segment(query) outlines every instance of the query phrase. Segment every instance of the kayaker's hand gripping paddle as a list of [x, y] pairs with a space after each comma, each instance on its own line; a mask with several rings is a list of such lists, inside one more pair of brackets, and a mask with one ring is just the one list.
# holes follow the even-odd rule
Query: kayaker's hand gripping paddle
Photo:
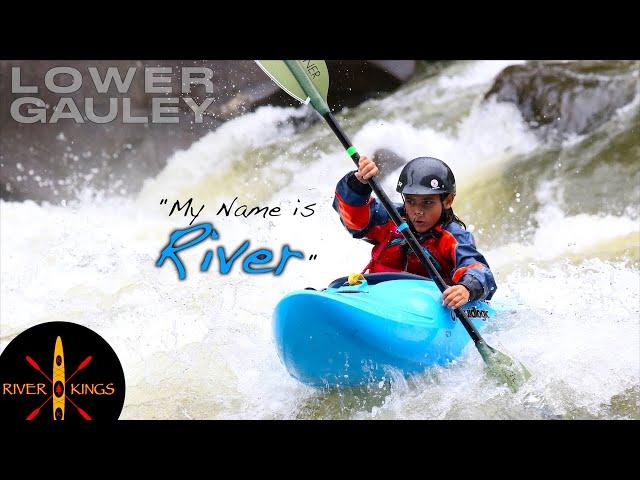
[[[358, 167], [359, 154], [333, 116], [327, 104], [327, 97], [329, 81], [328, 71], [325, 62], [321, 60], [262, 60], [256, 62], [260, 68], [286, 92], [298, 100], [306, 104], [310, 102], [313, 107], [324, 119], [342, 144], [348, 154]], [[531, 376], [524, 365], [488, 345], [461, 309], [457, 308], [453, 311], [473, 340], [489, 371], [499, 382], [506, 383], [514, 392]], [[408, 225], [401, 217], [385, 193], [374, 178], [370, 178], [367, 182], [391, 218], [410, 246], [427, 270], [442, 293], [448, 287], [425, 253]]]

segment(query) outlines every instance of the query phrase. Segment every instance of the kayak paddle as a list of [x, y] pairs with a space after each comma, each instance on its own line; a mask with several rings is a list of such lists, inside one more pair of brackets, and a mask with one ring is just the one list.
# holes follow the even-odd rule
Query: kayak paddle
[[[306, 104], [310, 103], [326, 122], [337, 137], [357, 167], [360, 156], [333, 116], [327, 104], [329, 77], [326, 63], [321, 60], [263, 60], [255, 62], [280, 87], [299, 101]], [[461, 308], [457, 308], [453, 311], [470, 336], [488, 368], [489, 373], [501, 383], [506, 383], [514, 392], [531, 376], [524, 365], [487, 344]], [[442, 293], [448, 287], [424, 251], [406, 222], [401, 217], [385, 193], [374, 178], [370, 178], [367, 182], [391, 218], [410, 246], [427, 270]]]

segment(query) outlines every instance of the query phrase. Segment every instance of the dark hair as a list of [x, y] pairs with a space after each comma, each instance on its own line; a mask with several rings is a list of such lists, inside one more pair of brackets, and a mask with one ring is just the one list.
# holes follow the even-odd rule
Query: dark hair
[[[452, 208], [444, 209], [441, 216], [440, 223], [444, 226], [454, 221], [460, 224], [466, 231], [466, 224], [458, 217], [454, 213]], [[440, 196], [442, 203], [449, 193], [444, 193], [440, 195]]]

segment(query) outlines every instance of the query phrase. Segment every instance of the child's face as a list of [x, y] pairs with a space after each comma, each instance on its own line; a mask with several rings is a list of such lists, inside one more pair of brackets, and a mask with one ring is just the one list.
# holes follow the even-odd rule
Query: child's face
[[449, 194], [442, 203], [440, 199], [440, 196], [436, 194], [426, 195], [416, 195], [408, 194], [404, 196], [405, 198], [405, 208], [407, 216], [413, 225], [415, 230], [419, 233], [424, 233], [434, 226], [439, 220], [443, 210], [443, 202], [445, 210], [450, 208], [453, 202], [453, 195]]

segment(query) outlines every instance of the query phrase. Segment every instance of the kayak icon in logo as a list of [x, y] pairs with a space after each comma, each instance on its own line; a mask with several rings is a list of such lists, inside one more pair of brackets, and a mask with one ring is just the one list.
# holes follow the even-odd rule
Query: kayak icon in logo
[[88, 328], [70, 322], [50, 322], [35, 326], [23, 332], [12, 340], [0, 356], [0, 383], [2, 387], [0, 398], [0, 419], [4, 422], [15, 423], [35, 423], [51, 427], [55, 424], [115, 420], [119, 417], [124, 402], [125, 382], [122, 367], [114, 351], [104, 339]]

